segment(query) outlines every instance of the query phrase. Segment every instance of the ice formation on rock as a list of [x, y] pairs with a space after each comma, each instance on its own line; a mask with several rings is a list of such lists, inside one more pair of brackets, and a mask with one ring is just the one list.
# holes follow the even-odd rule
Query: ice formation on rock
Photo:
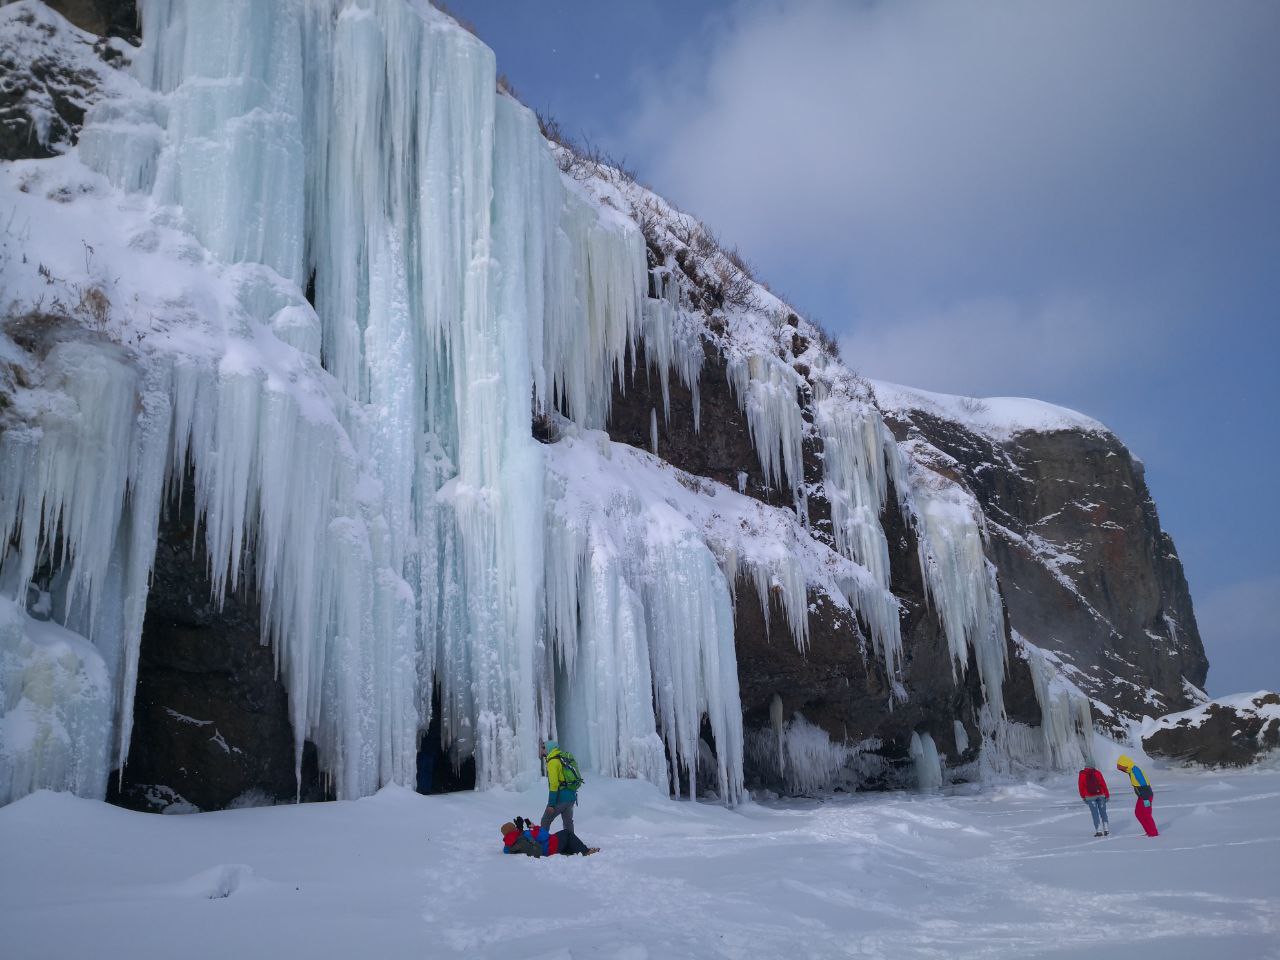
[[[545, 641], [543, 457], [529, 430], [530, 403], [599, 426], [643, 334], [653, 372], [696, 386], [702, 347], [679, 322], [670, 298], [648, 299], [644, 244], [636, 225], [562, 176], [531, 112], [496, 91], [492, 52], [447, 18], [416, 0], [189, 4], [142, 0], [145, 44], [134, 65], [141, 87], [90, 116], [82, 157], [121, 189], [149, 194], [159, 222], [187, 229], [212, 261], [230, 264], [222, 302], [170, 304], [206, 326], [213, 345], [204, 355], [153, 350], [141, 365], [97, 345], [59, 344], [46, 360], [46, 387], [66, 395], [24, 431], [5, 431], [0, 522], [18, 545], [5, 561], [6, 585], [20, 597], [45, 552], [58, 548], [67, 561], [56, 585], [61, 613], [106, 654], [114, 689], [115, 767], [126, 759], [146, 582], [165, 494], [193, 496], [216, 596], [251, 576], [289, 695], [298, 754], [311, 738], [341, 797], [412, 779], [417, 740], [439, 686], [442, 735], [456, 760], [474, 754], [481, 787], [533, 774], [536, 736], [555, 726], [557, 706]], [[637, 638], [656, 647], [629, 651], [637, 677], [622, 744], [589, 751], [598, 769], [666, 779], [654, 705], [676, 762], [694, 763], [700, 716], [710, 709], [719, 747], [720, 793], [731, 801], [741, 790], [741, 747], [729, 587], [720, 565], [697, 536], [650, 552], [658, 578], [644, 584], [633, 612], [673, 630]], [[566, 544], [566, 563], [608, 569], [595, 544]], [[579, 684], [570, 673], [561, 699], [572, 717]], [[586, 611], [583, 635], [612, 622]], [[298, 293], [313, 284], [314, 314]]]
[[1026, 658], [1031, 674], [1035, 696], [1041, 711], [1040, 735], [1042, 743], [1041, 762], [1035, 766], [1058, 770], [1072, 770], [1084, 766], [1092, 754], [1093, 725], [1089, 698], [1069, 680], [1054, 656], [1015, 635], [1019, 653]]
[[[815, 378], [815, 426], [822, 440], [823, 488], [831, 507], [832, 532], [838, 550], [870, 571], [872, 578], [888, 593], [890, 582], [889, 549], [880, 518], [887, 505], [890, 480], [899, 502], [893, 508], [906, 510], [912, 492], [902, 474], [901, 461], [893, 440], [875, 407], [864, 397], [854, 395], [842, 384], [830, 385], [825, 379]], [[901, 655], [901, 634], [897, 609], [868, 604], [859, 608], [867, 621], [874, 642], [891, 676], [895, 674]]]
[[879, 741], [852, 743], [832, 741], [828, 733], [797, 713], [789, 720], [783, 721], [781, 700], [775, 697], [776, 712], [769, 727], [752, 732], [748, 742], [748, 750], [758, 769], [765, 771], [783, 785], [788, 793], [806, 795], [820, 794], [839, 788], [855, 787], [863, 776], [876, 766], [864, 753], [879, 746]]
[[[617, 186], [563, 176], [532, 112], [496, 90], [493, 52], [422, 0], [140, 0], [145, 41], [132, 70], [89, 113], [79, 147], [49, 175], [75, 180], [99, 220], [101, 257], [113, 250], [135, 350], [71, 335], [17, 362], [32, 366], [0, 440], [0, 583], [11, 607], [38, 581], [65, 630], [52, 679], [30, 680], [29, 664], [53, 658], [49, 631], [15, 608], [3, 635], [5, 704], [47, 699], [54, 732], [13, 762], [4, 799], [43, 785], [102, 796], [106, 771], [127, 761], [141, 631], [160, 515], [179, 498], [192, 498], [215, 596], [251, 587], [288, 693], [298, 764], [310, 739], [340, 798], [413, 781], [418, 741], [439, 695], [441, 740], [456, 762], [474, 755], [480, 787], [534, 777], [537, 736], [561, 731], [590, 769], [736, 800], [742, 795], [744, 739], [733, 634], [734, 588], [748, 577], [767, 613], [776, 605], [801, 651], [808, 645], [811, 594], [864, 623], [892, 681], [898, 677], [902, 644], [881, 513], [898, 508], [915, 525], [930, 598], [947, 634], [958, 676], [974, 655], [993, 717], [1000, 715], [1005, 646], [1000, 604], [971, 497], [901, 453], [865, 389], [833, 362], [831, 377], [813, 376], [813, 424], [801, 414], [806, 380], [761, 333], [768, 309], [735, 318], [734, 333], [717, 342], [687, 306], [688, 290], [670, 260], [648, 271], [645, 240]], [[669, 421], [671, 376], [691, 390], [695, 430], [706, 340], [720, 347], [767, 483], [790, 494], [795, 510], [772, 508], [721, 485], [687, 475], [602, 435], [614, 392], [636, 374], [659, 378], [663, 422]], [[797, 716], [772, 730], [778, 774], [795, 790], [826, 789], [857, 753]], [[834, 550], [808, 531], [803, 445], [819, 444]], [[31, 238], [32, 262], [66, 263], [57, 232]], [[41, 174], [24, 169], [3, 180], [26, 216], [43, 212], [18, 179]], [[543, 447], [530, 434], [531, 412], [555, 423], [560, 442]], [[649, 433], [656, 452], [660, 412], [653, 407]], [[103, 717], [101, 744], [87, 729]], [[912, 739], [927, 758], [932, 738]]]
[[[742, 789], [743, 730], [733, 635], [732, 587], [740, 575], [751, 579], [764, 603], [776, 596], [799, 643], [807, 635], [808, 589], [821, 590], [837, 608], [849, 610], [848, 592], [879, 599], [868, 572], [815, 542], [791, 510], [767, 506], [720, 485], [684, 474], [644, 452], [565, 425], [566, 437], [547, 449], [547, 619], [555, 660], [562, 665], [560, 699], [565, 737], [578, 744], [594, 766], [606, 772], [650, 776], [666, 767], [659, 730], [675, 765], [670, 782], [685, 778], [696, 795], [701, 717], [707, 717], [715, 745], [716, 789], [724, 799], [737, 799]], [[657, 726], [650, 700], [657, 703]]]
[[731, 361], [727, 368], [729, 380], [740, 405], [746, 413], [751, 437], [767, 482], [774, 488], [788, 489], [796, 500], [798, 509], [803, 510], [801, 486], [804, 480], [802, 446], [804, 426], [796, 394], [800, 384], [796, 372], [775, 358], [753, 353], [744, 361]]
[[985, 555], [985, 521], [973, 494], [928, 465], [926, 456], [913, 456], [913, 440], [898, 448], [906, 463], [901, 472], [902, 481], [910, 490], [909, 508], [916, 521], [920, 567], [924, 573], [926, 595], [940, 620], [951, 651], [953, 675], [964, 674], [971, 657], [975, 660], [985, 699], [997, 717], [1003, 714], [1003, 688], [1007, 655], [1004, 614], [995, 569]]
[[111, 717], [111, 697], [107, 669], [100, 653], [82, 637], [53, 623], [33, 619], [9, 598], [0, 599], [0, 804], [40, 788], [67, 790], [90, 796], [102, 794], [107, 782], [108, 739]]
[[929, 733], [912, 732], [908, 753], [913, 763], [916, 786], [922, 792], [930, 792], [938, 790], [945, 781], [943, 762], [937, 750], [935, 742]]

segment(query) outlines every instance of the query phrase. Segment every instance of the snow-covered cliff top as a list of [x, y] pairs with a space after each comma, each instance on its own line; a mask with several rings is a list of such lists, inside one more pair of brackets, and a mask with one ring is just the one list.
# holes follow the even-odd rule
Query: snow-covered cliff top
[[879, 407], [886, 413], [920, 411], [959, 423], [972, 431], [997, 439], [1006, 439], [1022, 432], [1050, 432], [1062, 430], [1109, 433], [1105, 425], [1079, 412], [1030, 398], [1004, 397], [981, 398], [963, 397], [931, 392], [887, 382], [872, 380]]

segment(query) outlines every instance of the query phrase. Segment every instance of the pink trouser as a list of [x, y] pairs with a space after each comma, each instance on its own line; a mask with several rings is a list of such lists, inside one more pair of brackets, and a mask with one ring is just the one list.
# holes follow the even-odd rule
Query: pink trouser
[[1153, 818], [1152, 807], [1153, 801], [1138, 798], [1134, 810], [1135, 816], [1146, 832], [1147, 836], [1154, 837], [1159, 835], [1156, 825]]

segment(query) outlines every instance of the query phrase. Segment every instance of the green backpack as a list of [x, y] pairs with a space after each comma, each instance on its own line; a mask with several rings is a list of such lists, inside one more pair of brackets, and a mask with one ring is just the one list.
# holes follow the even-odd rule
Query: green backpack
[[561, 788], [577, 791], [585, 782], [578, 769], [575, 758], [567, 752], [561, 751], [554, 759], [561, 761], [562, 769], [562, 783]]

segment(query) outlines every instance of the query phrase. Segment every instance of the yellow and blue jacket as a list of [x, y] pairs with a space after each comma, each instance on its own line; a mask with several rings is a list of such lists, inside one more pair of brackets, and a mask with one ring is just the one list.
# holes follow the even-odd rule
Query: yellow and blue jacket
[[1136, 765], [1131, 758], [1123, 754], [1117, 761], [1117, 769], [1127, 773], [1135, 793], [1140, 799], [1149, 800], [1153, 798], [1153, 790], [1147, 778], [1141, 768]]
[[558, 748], [554, 748], [547, 754], [546, 765], [549, 792], [548, 801], [548, 806], [555, 806], [575, 802], [577, 798], [577, 791], [564, 785], [564, 771], [563, 764], [560, 758], [562, 751]]

